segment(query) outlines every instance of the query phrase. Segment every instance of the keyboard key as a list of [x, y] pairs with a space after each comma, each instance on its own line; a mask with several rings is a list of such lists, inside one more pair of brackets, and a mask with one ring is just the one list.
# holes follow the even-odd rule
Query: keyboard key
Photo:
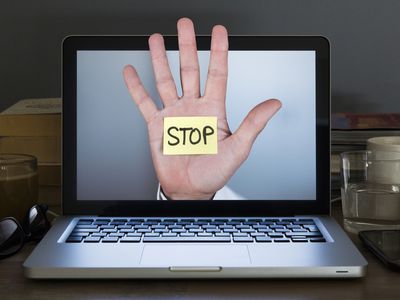
[[96, 225], [108, 225], [109, 222], [107, 221], [99, 221], [97, 220], [91, 224]]
[[275, 232], [283, 233], [286, 232], [290, 232], [290, 230], [285, 228], [286, 229], [282, 229], [279, 228], [275, 229]]
[[118, 225], [117, 228], [120, 229], [131, 229], [132, 227], [133, 226], [125, 225]]
[[120, 238], [116, 237], [104, 237], [102, 240], [103, 243], [116, 242], [118, 242], [118, 239]]
[[285, 229], [285, 226], [281, 225], [270, 225], [269, 227], [272, 229]]
[[104, 237], [108, 234], [104, 233], [100, 233], [102, 232], [98, 233], [93, 233], [92, 232], [91, 237]]
[[255, 238], [257, 242], [272, 242], [272, 239], [268, 237], [264, 236], [256, 236]]
[[164, 229], [167, 227], [164, 225], [151, 225], [150, 227], [153, 229]]
[[96, 229], [99, 227], [95, 225], [81, 225], [79, 224], [75, 226], [75, 229]]
[[87, 243], [96, 243], [100, 242], [101, 238], [102, 237], [86, 237], [88, 238], [84, 239], [84, 242]]
[[251, 228], [250, 225], [238, 225], [237, 224], [236, 229], [250, 229]]
[[91, 219], [79, 219], [78, 223], [89, 223], [90, 222], [91, 223], [95, 220]]
[[142, 219], [138, 219], [135, 218], [131, 219], [130, 218], [129, 222], [137, 222], [142, 223], [146, 220]]
[[225, 223], [229, 221], [229, 219], [215, 219], [214, 218], [213, 223], [217, 222], [221, 222]]
[[243, 225], [256, 225], [259, 223], [256, 221], [252, 221], [254, 220], [250, 221], [243, 222]]
[[283, 238], [284, 236], [283, 234], [277, 233], [267, 233], [269, 237], [274, 238]]
[[302, 229], [301, 227], [301, 229], [297, 228], [293, 228], [292, 231], [293, 232], [307, 232], [307, 230], [306, 229]]
[[107, 233], [115, 233], [119, 230], [115, 228], [113, 229], [104, 229], [100, 232]]
[[300, 219], [297, 221], [310, 222], [314, 222], [314, 220], [312, 219]]
[[113, 222], [118, 222], [125, 223], [129, 221], [126, 219], [113, 219]]
[[276, 238], [275, 237], [274, 242], [281, 243], [285, 243], [290, 242], [290, 239], [282, 238]]
[[163, 222], [171, 222], [175, 223], [178, 222], [178, 219], [164, 219]]
[[113, 229], [116, 227], [113, 225], [100, 225], [100, 227], [98, 228], [103, 229]]
[[257, 232], [252, 232], [251, 231], [250, 236], [254, 237], [259, 236], [265, 236], [265, 233]]
[[224, 229], [223, 232], [228, 233], [232, 233], [239, 232], [239, 230], [235, 229]]
[[188, 220], [183, 220], [185, 221], [179, 221], [174, 224], [178, 225], [191, 225], [192, 223], [192, 222]]
[[203, 232], [203, 229], [199, 228], [197, 229], [189, 229], [188, 232], [192, 232], [195, 233], [198, 232], [196, 233]]
[[310, 241], [313, 242], [325, 242], [327, 241], [323, 238], [311, 238]]
[[291, 224], [295, 225], [313, 225], [315, 224], [314, 221], [310, 220], [312, 221], [296, 221]]
[[308, 239], [302, 238], [292, 238], [292, 242], [298, 243], [302, 243], [306, 242], [304, 243], [308, 242]]
[[279, 221], [281, 222], [276, 222], [276, 225], [290, 225], [291, 223], [292, 222], [284, 221]]
[[209, 233], [217, 233], [222, 231], [219, 229], [206, 229], [206, 232]]
[[242, 232], [255, 232], [256, 230], [252, 228], [245, 228], [240, 230]]
[[291, 229], [303, 229], [301, 225], [287, 225], [286, 228]]
[[154, 232], [157, 233], [166, 233], [170, 231], [167, 229], [154, 229]]
[[169, 225], [167, 226], [170, 230], [173, 229], [182, 229], [183, 227], [183, 225]]
[[230, 237], [230, 234], [229, 233], [225, 233], [221, 232], [219, 233], [215, 233], [215, 236], [220, 237]]
[[197, 236], [200, 237], [211, 237], [214, 235], [211, 233], [198, 233]]
[[72, 231], [76, 233], [79, 232], [90, 232], [88, 233], [95, 232], [100, 232], [100, 229], [99, 228], [93, 229], [81, 229], [77, 228], [79, 229], [75, 229]]
[[147, 225], [135, 225], [134, 228], [137, 229], [147, 229], [150, 227]]
[[253, 242], [253, 238], [249, 237], [235, 237], [234, 235], [233, 240], [235, 242]]
[[250, 236], [246, 233], [233, 233], [233, 237], [247, 237]]
[[145, 233], [144, 236], [147, 237], [157, 237], [161, 235], [159, 233], [155, 233], [149, 232], [151, 233]]
[[107, 222], [107, 223], [111, 221], [111, 219], [96, 219], [95, 222]]
[[276, 223], [269, 221], [263, 221], [258, 223], [261, 225], [266, 225], [271, 226], [269, 225], [273, 225]]
[[146, 220], [148, 221], [143, 222], [143, 225], [154, 225], [159, 224], [159, 222], [150, 220]]
[[167, 237], [164, 236], [160, 237], [145, 237], [143, 238], [143, 242], [190, 242], [229, 242], [231, 241], [230, 237], [197, 237], [199, 236], [191, 237]]
[[121, 233], [134, 233], [135, 231], [135, 229], [122, 229], [118, 231]]
[[125, 222], [115, 221], [113, 221], [108, 224], [112, 225], [125, 225]]
[[121, 244], [122, 243], [135, 242], [140, 242], [141, 238], [142, 237], [124, 237], [120, 239]]
[[122, 233], [116, 232], [118, 233], [111, 233], [107, 236], [112, 237], [122, 237], [126, 234]]
[[202, 218], [198, 218], [197, 221], [207, 222], [208, 223], [212, 222], [212, 219]]
[[202, 228], [205, 229], [214, 229], [218, 227], [215, 225], [203, 225]]
[[186, 230], [182, 228], [183, 229], [172, 229], [171, 232], [176, 233], [181, 233], [186, 232]]
[[304, 225], [303, 227], [308, 230], [312, 232], [314, 232], [319, 231], [318, 227], [315, 225]]
[[79, 236], [84, 237], [89, 236], [90, 233], [88, 232], [73, 232], [69, 235], [72, 236]]
[[234, 228], [233, 225], [222, 225], [218, 227], [221, 229], [233, 229]]
[[129, 221], [125, 224], [128, 225], [132, 226], [136, 225], [140, 225], [143, 223], [139, 221]]
[[141, 237], [142, 235], [142, 233], [127, 233], [127, 235], [125, 236], [130, 237]]
[[322, 237], [322, 234], [319, 232], [288, 232], [284, 234], [288, 237], [300, 236], [307, 237]]
[[188, 229], [198, 229], [201, 227], [198, 225], [186, 225], [185, 228]]
[[82, 241], [83, 237], [81, 236], [70, 236], [69, 238], [68, 236], [67, 242], [74, 243], [80, 243]]
[[193, 233], [180, 233], [180, 235], [178, 236], [183, 237], [193, 237], [196, 235]]
[[240, 225], [241, 223], [242, 222], [234, 221], [230, 221], [225, 223], [227, 224], [225, 225]]
[[259, 231], [258, 232], [266, 233], [271, 232], [272, 234], [273, 230], [269, 228], [261, 228], [257, 230]]
[[179, 235], [176, 233], [164, 233], [160, 235], [163, 237], [176, 237]]

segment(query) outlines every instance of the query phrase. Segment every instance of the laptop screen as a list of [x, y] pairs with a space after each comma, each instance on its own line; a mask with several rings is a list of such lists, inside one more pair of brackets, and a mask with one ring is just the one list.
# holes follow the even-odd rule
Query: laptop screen
[[[218, 200], [305, 200], [316, 199], [316, 56], [313, 50], [257, 51], [247, 51], [231, 50], [229, 54], [229, 70], [226, 103], [226, 114], [230, 130], [234, 132], [251, 109], [256, 105], [269, 98], [278, 98], [282, 103], [282, 108], [269, 122], [256, 140], [248, 157], [230, 178], [223, 188], [224, 192]], [[159, 108], [162, 107], [156, 87], [149, 51], [79, 50], [77, 56], [77, 200], [152, 200], [161, 199], [158, 179], [151, 156], [146, 123], [130, 96], [124, 82], [122, 72], [125, 65], [130, 64], [135, 67], [146, 89]], [[179, 51], [167, 51], [171, 71], [180, 94]], [[204, 91], [209, 59], [209, 51], [199, 51], [201, 90]]]

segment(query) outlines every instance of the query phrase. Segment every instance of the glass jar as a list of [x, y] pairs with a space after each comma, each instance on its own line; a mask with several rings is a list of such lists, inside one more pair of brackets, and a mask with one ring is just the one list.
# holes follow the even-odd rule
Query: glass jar
[[21, 222], [22, 222], [28, 209], [38, 202], [38, 185], [37, 160], [34, 156], [22, 154], [0, 154], [0, 219], [7, 217], [14, 217]]

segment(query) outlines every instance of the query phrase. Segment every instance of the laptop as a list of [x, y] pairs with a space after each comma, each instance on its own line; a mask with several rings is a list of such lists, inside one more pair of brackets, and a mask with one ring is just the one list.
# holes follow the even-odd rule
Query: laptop
[[[253, 106], [268, 98], [279, 98], [283, 106], [258, 137], [248, 157], [226, 184], [224, 196], [211, 200], [173, 201], [160, 196], [161, 190], [150, 152], [146, 123], [129, 95], [122, 75], [124, 66], [130, 64], [135, 67], [149, 95], [161, 106], [154, 79], [147, 36], [70, 36], [63, 41], [63, 178], [62, 196], [63, 213], [23, 264], [25, 275], [30, 278], [213, 278], [362, 277], [366, 274], [367, 262], [330, 214], [330, 43], [322, 37], [229, 36], [229, 72], [226, 103], [226, 113], [230, 128], [233, 132]], [[179, 54], [177, 36], [165, 36], [165, 42], [170, 68], [180, 94]], [[210, 36], [198, 36], [197, 40], [201, 87], [204, 91], [210, 52]]]

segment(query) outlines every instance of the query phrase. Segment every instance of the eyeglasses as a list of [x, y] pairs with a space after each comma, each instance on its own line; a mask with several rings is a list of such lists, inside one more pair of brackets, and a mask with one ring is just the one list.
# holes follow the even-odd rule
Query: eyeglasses
[[16, 253], [24, 246], [24, 244], [29, 241], [39, 240], [44, 236], [51, 226], [46, 214], [48, 208], [46, 205], [38, 204], [29, 209], [22, 225], [13, 217], [9, 217], [5, 218], [0, 221], [0, 260]]

